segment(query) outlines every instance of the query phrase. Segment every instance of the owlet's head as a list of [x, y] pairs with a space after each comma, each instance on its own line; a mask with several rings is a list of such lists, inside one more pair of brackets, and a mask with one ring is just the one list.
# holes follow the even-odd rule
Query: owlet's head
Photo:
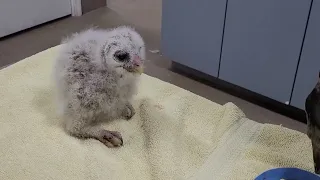
[[135, 31], [131, 28], [127, 27], [119, 27], [110, 31], [109, 30], [109, 35], [103, 47], [102, 52], [102, 58], [103, 62], [108, 68], [112, 68], [118, 73], [122, 75], [133, 74], [137, 73], [138, 74], [142, 74], [145, 57], [145, 45], [143, 40], [141, 36]]

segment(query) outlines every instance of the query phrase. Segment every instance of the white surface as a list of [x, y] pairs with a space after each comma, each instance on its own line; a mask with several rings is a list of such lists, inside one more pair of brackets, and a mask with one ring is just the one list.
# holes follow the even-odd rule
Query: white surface
[[0, 37], [2, 37], [34, 26], [52, 20], [71, 14], [71, 7], [70, 0], [0, 0]]

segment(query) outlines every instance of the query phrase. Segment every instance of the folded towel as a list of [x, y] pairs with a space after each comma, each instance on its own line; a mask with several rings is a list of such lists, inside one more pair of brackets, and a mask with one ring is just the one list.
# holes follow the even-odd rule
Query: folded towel
[[108, 148], [98, 141], [92, 139], [82, 140], [72, 137], [65, 133], [61, 124], [62, 119], [57, 116], [54, 101], [54, 96], [51, 78], [52, 64], [59, 48], [58, 46], [30, 57], [0, 71], [0, 179], [16, 180], [20, 179], [29, 180], [58, 179], [77, 180], [84, 179], [88, 180], [111, 179], [119, 180], [124, 179], [181, 179], [196, 178], [204, 174], [209, 179], [249, 179], [272, 167], [284, 166], [297, 167], [312, 171], [313, 169], [311, 145], [308, 139], [304, 134], [277, 126], [260, 124], [247, 119], [241, 110], [231, 103], [222, 106], [177, 87], [146, 75], [142, 75], [139, 87], [139, 92], [134, 101], [134, 106], [137, 112], [133, 119], [128, 121], [120, 119], [103, 124], [106, 129], [120, 131], [124, 139], [124, 146], [119, 148]]
[[208, 180], [213, 178], [227, 180], [231, 179], [244, 180], [253, 179], [263, 172], [270, 169], [278, 167], [295, 167], [314, 172], [311, 143], [305, 134], [276, 125], [265, 124], [249, 123], [251, 121], [245, 121], [245, 123], [237, 127], [232, 127], [236, 129], [231, 131], [231, 135], [226, 134], [220, 145], [214, 151], [209, 157], [207, 161], [191, 179]]

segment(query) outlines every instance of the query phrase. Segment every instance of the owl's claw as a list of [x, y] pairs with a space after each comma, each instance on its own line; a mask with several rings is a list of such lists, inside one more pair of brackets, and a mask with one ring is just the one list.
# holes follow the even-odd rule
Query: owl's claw
[[131, 104], [127, 104], [123, 112], [123, 117], [127, 119], [128, 120], [132, 118], [135, 114], [135, 110]]
[[108, 147], [111, 148], [115, 147], [119, 147], [123, 145], [123, 140], [120, 133], [115, 131], [102, 130], [97, 138], [97, 140], [98, 140], [104, 144]]

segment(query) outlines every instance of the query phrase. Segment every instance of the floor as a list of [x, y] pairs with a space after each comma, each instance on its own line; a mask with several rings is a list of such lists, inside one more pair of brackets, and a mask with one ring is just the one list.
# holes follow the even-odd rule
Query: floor
[[110, 0], [107, 2], [108, 8], [103, 8], [87, 13], [80, 17], [66, 17], [50, 23], [7, 37], [0, 39], [0, 67], [7, 66], [36, 53], [59, 44], [62, 37], [64, 37], [88, 27], [97, 26], [103, 28], [108, 28], [120, 25], [133, 25], [144, 38], [147, 44], [148, 54], [147, 54], [149, 61], [146, 62], [146, 74], [156, 77], [164, 81], [169, 82], [220, 104], [224, 104], [231, 101], [241, 108], [250, 119], [263, 123], [281, 124], [286, 127], [297, 130], [302, 132], [306, 132], [306, 125], [253, 104], [218, 90], [195, 81], [183, 76], [170, 71], [170, 61], [159, 54], [150, 52], [149, 50], [156, 50], [160, 49], [161, 16], [161, 0]]

